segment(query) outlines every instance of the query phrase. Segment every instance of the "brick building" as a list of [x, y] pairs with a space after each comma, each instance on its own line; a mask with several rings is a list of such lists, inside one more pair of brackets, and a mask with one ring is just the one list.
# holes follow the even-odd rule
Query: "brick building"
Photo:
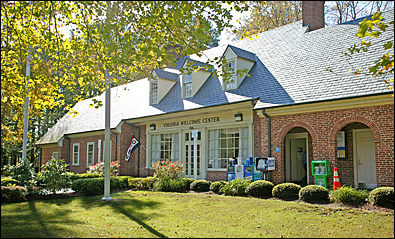
[[[355, 35], [358, 30], [358, 25], [364, 18], [324, 28], [323, 2], [303, 2], [303, 20], [261, 33], [258, 38], [241, 40], [206, 50], [204, 55], [211, 58], [222, 57], [227, 58], [228, 66], [234, 70], [247, 69], [249, 76], [234, 76], [233, 81], [227, 83], [212, 74], [212, 70], [203, 68], [189, 75], [182, 75], [179, 70], [189, 61], [198, 66], [203, 66], [207, 59], [195, 55], [180, 57], [175, 68], [155, 69], [153, 73], [156, 77], [152, 79], [143, 79], [111, 89], [111, 160], [121, 160], [120, 174], [144, 178], [153, 174], [152, 164], [158, 160], [168, 158], [184, 164], [187, 177], [211, 180], [226, 180], [226, 167], [229, 158], [264, 157], [271, 156], [275, 158], [276, 165], [270, 176], [273, 183], [294, 182], [302, 185], [315, 184], [310, 165], [312, 160], [330, 160], [332, 169], [337, 166], [341, 185], [349, 185], [358, 188], [373, 188], [383, 186], [394, 186], [394, 101], [384, 82], [362, 75], [354, 75], [349, 69], [369, 66], [384, 53], [381, 44], [374, 44], [377, 39], [372, 39], [371, 51], [355, 54], [350, 60], [340, 53], [360, 41]], [[90, 107], [91, 99], [78, 102], [73, 108], [80, 113], [74, 118], [67, 114], [36, 143], [41, 150], [40, 165], [44, 164], [52, 157], [64, 159], [70, 166], [70, 171], [81, 173], [86, 171], [87, 166], [103, 160], [104, 142], [104, 107], [97, 109]], [[143, 144], [132, 154], [129, 162], [124, 160], [132, 134]], [[191, 136], [192, 130], [198, 130], [197, 147], [195, 151]], [[394, 10], [382, 14], [386, 22], [393, 21]], [[386, 31], [382, 37], [393, 39], [393, 31]], [[308, 167], [304, 168], [301, 158], [305, 153]], [[104, 94], [95, 98], [104, 102]], [[195, 163], [193, 153], [197, 151], [197, 159]], [[330, 187], [333, 179], [329, 178]]]

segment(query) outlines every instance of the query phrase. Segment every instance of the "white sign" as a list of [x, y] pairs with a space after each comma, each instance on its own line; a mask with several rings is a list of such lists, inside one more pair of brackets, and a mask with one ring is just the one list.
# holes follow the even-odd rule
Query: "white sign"
[[198, 136], [198, 130], [196, 129], [197, 130], [192, 130], [192, 138], [197, 138]]

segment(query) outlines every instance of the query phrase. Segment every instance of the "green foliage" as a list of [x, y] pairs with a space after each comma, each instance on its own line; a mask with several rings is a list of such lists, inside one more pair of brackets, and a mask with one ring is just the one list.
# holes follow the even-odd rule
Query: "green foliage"
[[228, 182], [224, 181], [214, 181], [216, 182], [212, 182], [210, 185], [209, 189], [215, 193], [218, 194], [220, 193], [220, 189], [222, 185], [223, 186]]
[[159, 179], [179, 179], [181, 174], [184, 170], [183, 165], [178, 165], [178, 163], [177, 162], [173, 162], [172, 163], [170, 159], [163, 160], [163, 159], [153, 164], [153, 169], [155, 170], [154, 177], [156, 177]]
[[[72, 190], [85, 195], [95, 195], [104, 193], [104, 179], [105, 178], [102, 177], [98, 178], [92, 178], [78, 179], [74, 180], [71, 186]], [[121, 189], [129, 188], [128, 187], [128, 182], [130, 177], [126, 176], [122, 177], [110, 177], [110, 190]]]
[[153, 189], [153, 186], [154, 184], [158, 179], [154, 177], [149, 177], [145, 178], [129, 178], [128, 183], [128, 187], [133, 189], [142, 190], [146, 190]]
[[300, 199], [307, 202], [328, 202], [329, 200], [329, 191], [325, 187], [318, 185], [309, 185], [300, 189], [299, 194], [299, 199]]
[[210, 181], [206, 180], [194, 180], [190, 185], [190, 190], [198, 192], [205, 192], [209, 191], [210, 185]]
[[16, 180], [9, 177], [2, 177], [1, 180], [1, 186], [7, 186], [9, 184], [14, 184], [19, 186], [19, 182]]
[[247, 189], [247, 193], [251, 196], [267, 196], [271, 197], [272, 196], [272, 192], [274, 185], [273, 183], [268, 181], [263, 180], [260, 180], [253, 182], [249, 185]]
[[171, 192], [183, 192], [189, 189], [188, 184], [189, 186], [189, 181], [184, 178], [178, 179], [170, 179], [166, 178], [168, 179], [160, 179], [154, 182], [153, 188], [158, 191]]
[[358, 205], [366, 203], [367, 197], [368, 199], [369, 194], [367, 190], [358, 190], [349, 186], [345, 186], [345, 185], [340, 188], [336, 190], [331, 191], [330, 193], [330, 197], [332, 201], [341, 203], [347, 205]]
[[11, 176], [11, 170], [10, 170], [12, 166], [9, 164], [5, 164], [1, 170], [1, 175], [3, 176], [7, 176], [5, 177], [10, 176]]
[[394, 208], [394, 187], [380, 187], [373, 190], [369, 193], [368, 200], [372, 205], [377, 205], [382, 207], [393, 208]]
[[27, 193], [27, 189], [23, 187], [19, 186], [10, 186], [12, 187], [5, 186], [1, 186], [1, 194], [2, 198], [6, 199], [17, 200], [22, 199]]
[[21, 186], [25, 186], [32, 185], [34, 184], [35, 174], [33, 164], [28, 162], [27, 160], [22, 160], [18, 162], [17, 161], [17, 165], [11, 166], [10, 170], [12, 174], [12, 178], [18, 181]]
[[71, 181], [72, 180], [86, 178], [94, 178], [103, 177], [103, 174], [99, 173], [84, 173], [80, 174], [71, 172], [72, 173], [69, 173]]
[[[94, 165], [89, 165], [87, 170], [87, 174], [102, 175], [104, 175], [105, 171], [105, 163], [106, 162], [102, 161], [101, 162]], [[115, 161], [111, 161], [110, 164], [110, 170], [111, 176], [117, 176], [118, 174], [118, 170], [120, 166], [119, 160]]]
[[220, 193], [222, 193], [226, 195], [237, 196], [242, 196], [246, 195], [246, 191], [251, 182], [250, 180], [238, 178], [227, 183], [221, 187], [220, 188]]
[[282, 183], [273, 187], [272, 193], [273, 197], [276, 197], [282, 199], [295, 199], [299, 197], [299, 191], [301, 190], [301, 186], [294, 183]]
[[42, 182], [43, 186], [46, 190], [50, 191], [55, 194], [57, 190], [66, 189], [64, 188], [70, 187], [71, 183], [70, 177], [68, 173], [67, 172], [67, 167], [68, 165], [61, 159], [55, 160], [57, 159], [52, 158], [52, 159], [42, 166], [42, 170], [41, 174], [39, 174], [40, 181]]

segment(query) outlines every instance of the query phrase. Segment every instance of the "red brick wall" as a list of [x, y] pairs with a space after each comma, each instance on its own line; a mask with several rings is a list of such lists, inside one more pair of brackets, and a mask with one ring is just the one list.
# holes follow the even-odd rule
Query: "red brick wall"
[[[345, 127], [349, 130], [363, 127], [367, 127], [371, 129], [375, 136], [376, 171], [377, 177], [377, 186], [394, 186], [394, 105], [386, 105], [382, 106], [377, 106], [338, 110], [296, 114], [271, 117], [272, 156], [276, 158], [276, 170], [273, 171], [272, 177], [273, 183], [277, 184], [285, 181], [284, 176], [284, 139], [287, 133], [295, 127], [301, 127], [308, 131], [311, 138], [312, 155], [310, 155], [310, 160], [330, 160], [332, 168], [337, 167], [340, 181], [353, 186], [353, 178], [354, 172], [352, 160], [338, 160], [336, 148], [336, 138], [339, 131]], [[255, 155], [263, 156], [267, 155], [267, 121], [266, 117], [258, 117], [255, 112], [254, 121]], [[333, 177], [329, 177], [329, 187], [333, 187]], [[281, 147], [281, 153], [275, 153], [275, 147]], [[348, 158], [353, 151], [348, 149]], [[314, 183], [314, 179], [310, 176], [310, 183]]]
[[59, 146], [60, 147], [48, 148], [43, 148], [41, 152], [41, 166], [46, 164], [47, 162], [51, 160], [53, 153], [54, 152], [58, 152], [58, 158], [60, 159], [64, 159], [64, 157], [62, 153], [63, 151], [63, 149]]
[[[147, 149], [146, 131], [145, 126], [140, 126], [140, 137], [139, 134], [139, 129], [128, 124], [124, 123], [122, 126], [121, 132], [119, 139], [119, 143], [120, 151], [119, 149], [120, 159], [120, 165], [121, 163], [119, 174], [121, 175], [125, 175], [137, 177], [143, 177], [152, 176], [154, 172], [150, 169], [146, 169], [146, 147]], [[127, 150], [129, 146], [132, 134], [138, 139], [141, 144], [132, 154], [128, 163], [125, 159]], [[139, 166], [137, 165], [139, 160]]]
[[225, 171], [207, 171], [207, 177], [206, 179], [210, 181], [227, 181], [227, 172]]

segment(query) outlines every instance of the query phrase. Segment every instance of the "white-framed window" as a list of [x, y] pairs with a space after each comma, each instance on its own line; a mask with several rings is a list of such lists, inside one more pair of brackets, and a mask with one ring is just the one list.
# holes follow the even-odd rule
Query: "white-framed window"
[[57, 160], [59, 159], [59, 155], [58, 157], [59, 153], [57, 152], [53, 152], [52, 157], [53, 158]]
[[94, 163], [94, 142], [88, 142], [87, 145], [87, 165], [93, 165]]
[[248, 127], [242, 127], [238, 128], [229, 128], [208, 130], [208, 161], [207, 169], [226, 169], [228, 159], [233, 157], [238, 158], [244, 158], [248, 157], [249, 147], [249, 133]]
[[149, 165], [151, 168], [154, 163], [159, 161], [162, 159], [164, 160], [169, 159], [173, 162], [177, 161], [178, 163], [179, 161], [179, 134], [177, 133], [167, 133], [163, 134], [156, 134], [152, 135], [151, 140], [151, 162]]
[[184, 86], [183, 85], [184, 91], [184, 97], [191, 97], [193, 93], [192, 82], [192, 75], [190, 74], [186, 74], [182, 77], [184, 78], [183, 84]]
[[158, 103], [158, 81], [156, 80], [152, 80], [150, 83], [150, 90], [151, 100], [151, 104], [155, 104]]
[[75, 165], [79, 165], [79, 159], [80, 149], [80, 145], [79, 143], [75, 143], [74, 145], [73, 143], [73, 160], [72, 164]]
[[231, 70], [232, 77], [226, 82], [227, 81], [223, 81], [224, 86], [224, 90], [227, 90], [236, 89], [237, 84], [236, 79], [236, 73], [235, 60], [228, 62], [224, 65]]

